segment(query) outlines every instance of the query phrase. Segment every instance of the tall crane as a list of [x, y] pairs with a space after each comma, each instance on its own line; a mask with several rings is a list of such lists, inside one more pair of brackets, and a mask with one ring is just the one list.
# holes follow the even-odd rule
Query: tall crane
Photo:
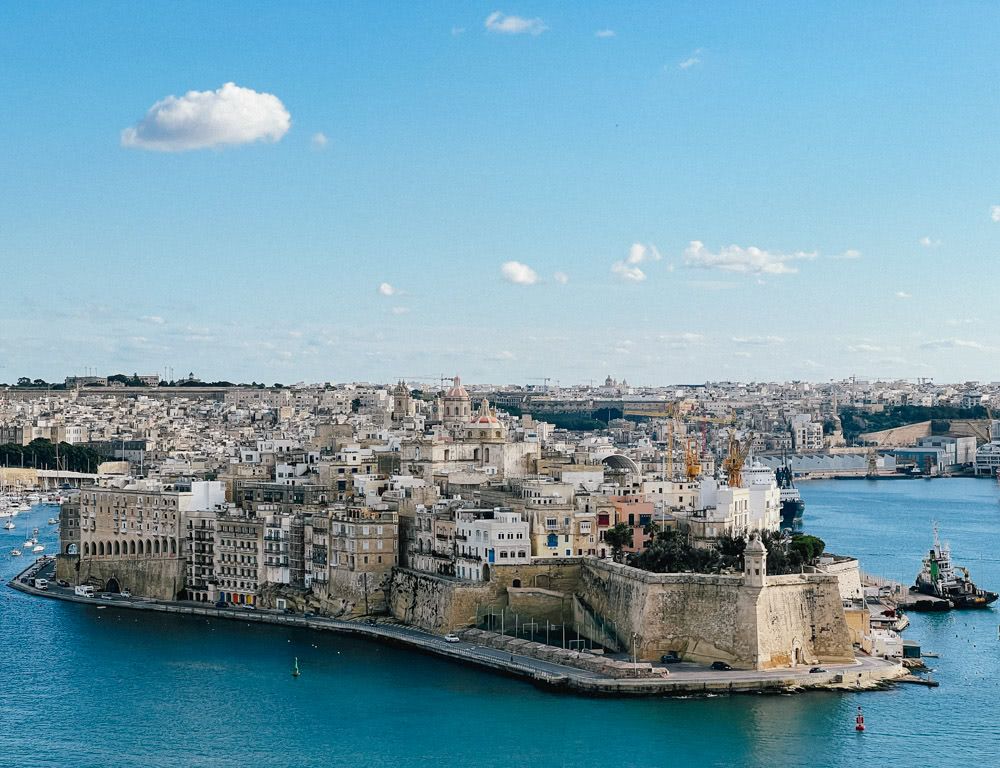
[[728, 485], [732, 488], [742, 487], [741, 478], [742, 470], [754, 439], [753, 433], [748, 433], [747, 437], [741, 443], [737, 437], [734, 429], [729, 432], [729, 441], [728, 452], [723, 464], [723, 469], [727, 476]]
[[698, 449], [697, 440], [691, 438], [688, 442], [685, 452], [685, 474], [689, 482], [697, 479], [701, 473], [700, 453]]

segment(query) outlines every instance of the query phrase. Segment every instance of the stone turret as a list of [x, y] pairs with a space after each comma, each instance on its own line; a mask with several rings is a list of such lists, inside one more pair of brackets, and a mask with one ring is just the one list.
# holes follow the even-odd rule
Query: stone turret
[[758, 587], [766, 587], [766, 567], [767, 551], [759, 537], [755, 534], [747, 544], [744, 553], [744, 575], [743, 582], [745, 586]]

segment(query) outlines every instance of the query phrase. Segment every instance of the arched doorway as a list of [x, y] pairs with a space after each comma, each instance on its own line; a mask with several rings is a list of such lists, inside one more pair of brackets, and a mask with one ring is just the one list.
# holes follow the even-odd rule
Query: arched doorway
[[483, 564], [482, 569], [482, 581], [490, 581], [490, 566], [487, 564]]
[[115, 577], [111, 577], [106, 584], [105, 591], [111, 593], [121, 593], [120, 585], [118, 581]]

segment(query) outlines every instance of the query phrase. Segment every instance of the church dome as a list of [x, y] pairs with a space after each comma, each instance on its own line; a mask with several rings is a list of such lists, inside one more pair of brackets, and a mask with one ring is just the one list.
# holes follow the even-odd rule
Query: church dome
[[457, 376], [453, 378], [453, 385], [447, 392], [445, 396], [446, 398], [463, 399], [469, 399], [469, 394], [461, 384], [460, 377]]

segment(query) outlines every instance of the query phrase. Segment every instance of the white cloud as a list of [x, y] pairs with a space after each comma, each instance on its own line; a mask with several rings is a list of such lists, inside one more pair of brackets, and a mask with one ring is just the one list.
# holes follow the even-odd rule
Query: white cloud
[[537, 273], [529, 266], [520, 262], [511, 260], [501, 265], [501, 273], [506, 280], [512, 283], [522, 285], [532, 285], [536, 283], [538, 279]]
[[922, 247], [929, 248], [937, 247], [941, 245], [941, 240], [937, 239], [933, 239], [929, 236], [925, 236], [920, 238], [919, 243]]
[[408, 314], [410, 310], [408, 307], [402, 306], [396, 306], [392, 307], [391, 311], [393, 315], [401, 315]]
[[856, 249], [848, 249], [841, 253], [835, 255], [830, 258], [845, 260], [856, 260], [862, 257], [861, 251]]
[[704, 337], [701, 333], [683, 332], [672, 334], [660, 334], [658, 338], [669, 346], [676, 348], [681, 348], [703, 343]]
[[456, 37], [462, 35], [465, 31], [465, 27], [451, 27], [451, 35]]
[[624, 279], [636, 282], [640, 282], [645, 280], [646, 276], [643, 270], [637, 266], [629, 266], [625, 261], [618, 261], [613, 264], [611, 268], [612, 272]]
[[602, 29], [595, 32], [595, 36], [599, 38], [611, 38], [616, 36], [615, 31], [610, 29]]
[[912, 298], [912, 294], [902, 290], [895, 293], [895, 297], [901, 299], [908, 299]]
[[156, 315], [145, 315], [140, 318], [141, 321], [144, 322], [157, 325], [161, 325], [165, 324], [165, 320], [163, 317]]
[[536, 36], [546, 31], [547, 27], [540, 18], [530, 19], [513, 15], [506, 15], [499, 11], [495, 11], [488, 16], [484, 23], [487, 30], [504, 34], [529, 34]]
[[930, 341], [924, 343], [920, 345], [920, 349], [933, 350], [962, 349], [970, 349], [984, 351], [990, 349], [979, 342], [954, 338], [952, 339], [945, 339]]
[[517, 359], [514, 353], [508, 350], [502, 350], [491, 355], [490, 358], [495, 361], [511, 361]]
[[627, 256], [624, 260], [615, 262], [610, 270], [624, 279], [639, 282], [645, 280], [646, 274], [638, 265], [648, 261], [660, 261], [663, 257], [654, 245], [635, 242], [631, 245]]
[[564, 285], [569, 282], [569, 277], [566, 273], [561, 271], [558, 271], [553, 274], [553, 278], [558, 284]]
[[739, 344], [758, 346], [765, 346], [782, 344], [786, 341], [783, 337], [768, 335], [766, 336], [736, 336], [732, 337], [732, 341]]
[[859, 343], [861, 344], [851, 345], [847, 347], [848, 351], [854, 353], [858, 352], [865, 353], [875, 353], [883, 351], [881, 347], [866, 343]]
[[396, 292], [395, 287], [390, 284], [386, 282], [382, 282], [378, 287], [378, 293], [384, 296], [393, 296]]
[[687, 70], [702, 63], [700, 56], [702, 49], [698, 48], [687, 58], [678, 63], [678, 67], [683, 70]]
[[328, 145], [328, 137], [322, 132], [315, 132], [310, 139], [311, 146], [317, 150], [322, 150]]
[[990, 209], [990, 217], [992, 221], [996, 223], [1000, 223], [1000, 205], [993, 205]]
[[816, 252], [797, 252], [786, 254], [772, 253], [753, 246], [745, 248], [735, 245], [723, 247], [718, 253], [711, 253], [701, 241], [691, 241], [685, 252], [685, 266], [720, 270], [741, 273], [764, 274], [790, 274], [798, 272], [797, 267], [791, 266], [788, 262], [816, 259]]
[[231, 82], [214, 91], [190, 91], [181, 97], [169, 96], [155, 103], [138, 124], [122, 131], [121, 146], [169, 152], [191, 150], [264, 141], [276, 142], [286, 134], [291, 124], [290, 115], [280, 100], [274, 95], [240, 87]]

